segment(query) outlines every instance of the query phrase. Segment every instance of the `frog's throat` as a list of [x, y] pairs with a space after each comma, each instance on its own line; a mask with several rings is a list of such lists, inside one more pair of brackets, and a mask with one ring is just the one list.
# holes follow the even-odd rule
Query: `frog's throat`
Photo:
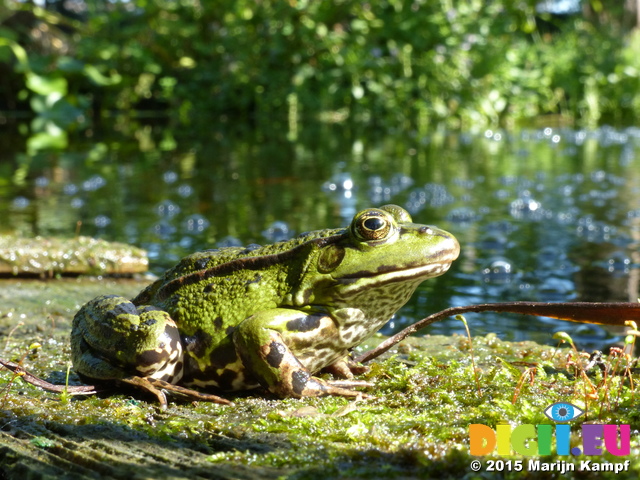
[[197, 271], [174, 279], [168, 282], [160, 288], [156, 294], [157, 300], [161, 301], [169, 297], [178, 290], [187, 285], [191, 285], [216, 276], [223, 276], [241, 270], [261, 270], [287, 261], [298, 257], [301, 251], [308, 249], [310, 244], [314, 244], [319, 248], [342, 241], [346, 235], [344, 229], [342, 233], [320, 238], [309, 240], [295, 247], [283, 252], [268, 255], [248, 256], [235, 259], [213, 267]]

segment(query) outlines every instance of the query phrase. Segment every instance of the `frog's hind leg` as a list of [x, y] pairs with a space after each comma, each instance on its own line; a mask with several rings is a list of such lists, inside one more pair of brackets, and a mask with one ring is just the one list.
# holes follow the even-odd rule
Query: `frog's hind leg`
[[310, 372], [298, 359], [286, 344], [280, 331], [286, 328], [287, 323], [293, 320], [299, 320], [304, 313], [287, 309], [274, 309], [263, 313], [256, 314], [244, 320], [234, 332], [233, 339], [244, 365], [260, 384], [271, 392], [281, 397], [310, 397], [332, 395], [350, 397], [366, 396], [359, 392], [350, 389], [354, 387], [369, 386], [366, 382], [353, 381], [329, 382], [313, 376]]
[[151, 378], [173, 383], [178, 382], [183, 374], [183, 351], [177, 326], [167, 313], [152, 306], [136, 306], [125, 298], [116, 296], [101, 296], [85, 304], [74, 318], [71, 336], [72, 360], [75, 371], [84, 377], [102, 380], [120, 380], [134, 376]]

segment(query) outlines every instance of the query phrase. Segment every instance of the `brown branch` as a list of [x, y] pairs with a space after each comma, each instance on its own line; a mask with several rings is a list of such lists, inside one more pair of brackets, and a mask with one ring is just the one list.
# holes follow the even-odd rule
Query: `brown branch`
[[388, 350], [408, 336], [444, 318], [465, 313], [474, 313], [487, 311], [524, 314], [528, 315], [549, 317], [576, 322], [600, 324], [614, 326], [624, 326], [627, 320], [640, 321], [640, 303], [626, 303], [622, 302], [606, 303], [578, 302], [555, 303], [535, 302], [507, 302], [505, 303], [481, 304], [449, 308], [431, 315], [413, 324], [389, 338], [376, 347], [358, 356], [355, 360], [362, 363], [372, 360]]

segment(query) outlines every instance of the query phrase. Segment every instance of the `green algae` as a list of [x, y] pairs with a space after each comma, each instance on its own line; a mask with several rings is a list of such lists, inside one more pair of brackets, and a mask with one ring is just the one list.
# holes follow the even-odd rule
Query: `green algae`
[[37, 237], [33, 238], [24, 238], [5, 234], [0, 236], [0, 274], [53, 276], [59, 274], [76, 275], [80, 274], [103, 275], [144, 273], [148, 268], [148, 260], [146, 251], [130, 245], [82, 236], [71, 238]]
[[[532, 342], [504, 343], [495, 335], [473, 338], [473, 351], [467, 337], [453, 336], [411, 337], [382, 358], [372, 361], [370, 371], [361, 377], [376, 385], [367, 391], [372, 397], [353, 401], [342, 398], [276, 399], [258, 391], [228, 397], [236, 403], [232, 407], [172, 398], [166, 411], [160, 410], [153, 399], [135, 390], [114, 388], [92, 396], [66, 398], [26, 384], [9, 371], [0, 371], [0, 466], [5, 478], [48, 478], [63, 474], [68, 478], [370, 478], [426, 478], [437, 473], [438, 478], [492, 478], [490, 472], [473, 473], [469, 467], [469, 424], [480, 423], [493, 427], [503, 421], [514, 425], [552, 423], [543, 413], [547, 406], [558, 401], [570, 402], [586, 411], [580, 421], [632, 425], [630, 477], [640, 474], [637, 395], [629, 376], [604, 374], [598, 369], [583, 374], [579, 366], [587, 363], [571, 348], [542, 346]], [[61, 281], [4, 281], [0, 289], [6, 300], [0, 308], [3, 358], [22, 362], [23, 367], [53, 383], [65, 384], [69, 362], [68, 335], [72, 316], [79, 305], [104, 290], [132, 297], [143, 282], [74, 279]], [[626, 361], [604, 356], [604, 360], [623, 374]], [[565, 478], [596, 478], [595, 472], [566, 472]], [[582, 457], [560, 457], [555, 455], [542, 460], [578, 462]], [[591, 460], [618, 462], [625, 459], [606, 455]], [[81, 383], [73, 371], [68, 378], [71, 385]], [[502, 458], [493, 454], [478, 458], [484, 462]], [[500, 478], [517, 478], [518, 473], [501, 472]], [[382, 341], [376, 336], [360, 351]], [[579, 443], [576, 427], [571, 442]], [[598, 473], [598, 478], [609, 478], [606, 473]], [[475, 359], [475, 379], [471, 350]]]

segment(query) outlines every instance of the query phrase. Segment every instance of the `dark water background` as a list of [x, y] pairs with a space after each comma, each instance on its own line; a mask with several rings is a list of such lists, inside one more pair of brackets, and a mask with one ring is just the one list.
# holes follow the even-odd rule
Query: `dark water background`
[[[549, 301], [637, 301], [640, 242], [640, 129], [603, 127], [596, 130], [546, 127], [509, 132], [500, 130], [462, 133], [435, 130], [425, 136], [402, 132], [355, 131], [344, 125], [308, 125], [293, 132], [274, 124], [274, 130], [205, 126], [177, 132], [168, 126], [114, 121], [110, 128], [69, 136], [66, 149], [49, 151], [43, 138], [28, 137], [24, 126], [13, 122], [0, 126], [0, 233], [11, 232], [26, 236], [41, 235], [74, 236], [81, 220], [80, 233], [135, 244], [149, 249], [152, 272], [159, 273], [190, 252], [222, 245], [274, 242], [310, 230], [347, 225], [357, 210], [393, 202], [408, 209], [417, 223], [435, 224], [455, 234], [462, 246], [462, 255], [447, 275], [425, 283], [382, 332], [389, 333], [440, 309], [467, 304], [516, 300]], [[556, 343], [551, 337], [556, 330], [569, 330], [582, 348], [600, 347], [615, 335], [600, 328], [544, 319], [501, 314], [468, 315], [473, 334], [493, 332], [509, 340], [533, 339], [543, 343]], [[462, 333], [460, 321], [448, 320], [430, 327], [430, 333]]]

